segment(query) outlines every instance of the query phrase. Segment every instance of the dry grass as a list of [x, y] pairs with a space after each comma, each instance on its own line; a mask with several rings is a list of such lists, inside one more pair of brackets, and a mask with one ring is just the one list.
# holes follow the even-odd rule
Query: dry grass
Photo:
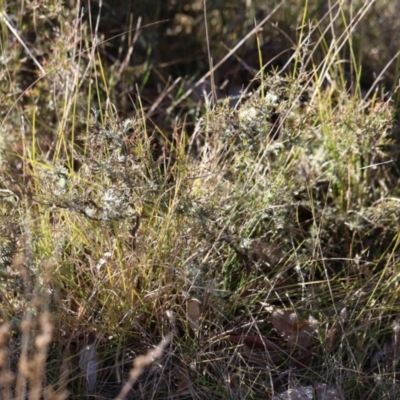
[[202, 1], [178, 4], [174, 10], [160, 1], [151, 2], [157, 18], [145, 7], [126, 11], [140, 12], [142, 20], [129, 19], [128, 30], [116, 38], [120, 3], [98, 15], [92, 3], [1, 2], [0, 115], [1, 180], [0, 271], [1, 300], [0, 329], [0, 396], [5, 399], [121, 398], [274, 399], [287, 390], [309, 392], [318, 398], [398, 399], [399, 284], [399, 221], [397, 86], [399, 36], [392, 35], [396, 27], [394, 2], [356, 2], [310, 2], [307, 8], [286, 2], [265, 10], [265, 2], [242, 2], [208, 5], [205, 13]]

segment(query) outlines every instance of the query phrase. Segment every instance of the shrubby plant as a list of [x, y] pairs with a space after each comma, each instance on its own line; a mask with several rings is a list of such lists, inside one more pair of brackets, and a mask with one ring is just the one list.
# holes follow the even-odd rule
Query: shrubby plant
[[[153, 106], [145, 106], [154, 70], [147, 65], [138, 95], [125, 118], [126, 102], [118, 100], [125, 79], [130, 75], [129, 62], [109, 64], [105, 44], [98, 42], [96, 30], [75, 9], [57, 5], [30, 4], [24, 12], [2, 5], [2, 72], [9, 89], [1, 91], [2, 139], [0, 258], [1, 311], [0, 342], [0, 395], [5, 398], [60, 398], [88, 396], [110, 398], [275, 398], [301, 392], [317, 398], [397, 398], [398, 299], [398, 198], [396, 90], [388, 91], [371, 81], [368, 97], [361, 88], [360, 60], [356, 56], [359, 37], [350, 27], [371, 23], [368, 11], [374, 2], [354, 6], [353, 15], [345, 4], [332, 5], [327, 16], [306, 26], [307, 14], [316, 12], [317, 2], [299, 14], [291, 4], [287, 12], [303, 19], [298, 39], [284, 69], [270, 71], [264, 66], [260, 31], [256, 32], [259, 66], [249, 87], [235, 97], [216, 98], [224, 91], [212, 80], [214, 93], [200, 105], [190, 104], [184, 83], [175, 93], [179, 79], [153, 97]], [[226, 13], [217, 7], [208, 14], [216, 29], [237, 40], [231, 25], [217, 21]], [[140, 53], [148, 37], [133, 36], [127, 51]], [[23, 59], [15, 46], [23, 40], [36, 50]], [[36, 66], [37, 78], [32, 82], [18, 65], [28, 66], [28, 60]], [[177, 14], [183, 32], [189, 32], [193, 21]], [[37, 43], [24, 39], [32, 30], [37, 36]], [[313, 40], [319, 28], [328, 26], [329, 30]], [[352, 72], [340, 61], [347, 54]], [[177, 35], [176, 27], [167, 31], [169, 37]]]

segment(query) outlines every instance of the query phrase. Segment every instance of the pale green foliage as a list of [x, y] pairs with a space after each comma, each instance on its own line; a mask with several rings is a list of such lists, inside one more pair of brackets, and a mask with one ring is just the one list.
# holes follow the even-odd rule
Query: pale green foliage
[[[7, 44], [0, 60], [0, 68], [8, 80], [1, 82], [1, 137], [2, 163], [0, 197], [0, 286], [2, 294], [0, 384], [6, 393], [24, 393], [29, 379], [39, 399], [43, 383], [47, 392], [65, 399], [67, 387], [74, 395], [102, 392], [100, 380], [114, 380], [112, 398], [126, 380], [134, 358], [160, 342], [157, 363], [141, 368], [131, 397], [171, 398], [190, 393], [191, 398], [227, 399], [237, 388], [243, 397], [263, 398], [277, 376], [286, 376], [296, 355], [282, 340], [265, 307], [266, 303], [310, 317], [316, 328], [314, 359], [297, 373], [304, 382], [327, 381], [354, 399], [373, 392], [393, 398], [400, 392], [395, 379], [397, 361], [375, 348], [390, 348], [397, 337], [393, 320], [399, 310], [398, 272], [399, 224], [398, 150], [394, 101], [376, 91], [364, 97], [361, 88], [358, 61], [354, 56], [361, 37], [347, 28], [351, 18], [373, 2], [334, 5], [328, 19], [303, 24], [286, 71], [257, 73], [252, 91], [242, 93], [239, 99], [225, 98], [188, 110], [170, 129], [157, 125], [161, 119], [171, 123], [171, 114], [144, 106], [139, 95], [127, 118], [119, 118], [119, 95], [132, 73], [128, 64], [108, 66], [104, 55], [89, 46], [76, 54], [80, 36], [95, 41], [74, 13], [57, 2], [42, 8], [28, 8], [25, 16], [38, 36], [38, 51], [49, 64], [48, 72], [20, 97], [26, 77], [16, 66], [27, 62], [12, 44], [12, 36], [6, 28], [1, 41]], [[239, 341], [227, 342], [226, 337], [238, 334], [250, 337], [273, 336], [288, 353], [281, 365], [268, 365], [264, 349], [256, 356]], [[320, 12], [319, 1], [300, 13], [296, 1], [289, 8], [293, 26]], [[210, 13], [216, 31], [224, 16], [234, 12], [234, 5]], [[242, 16], [221, 28], [227, 38], [238, 39], [234, 26], [241, 22]], [[156, 96], [155, 105], [174, 94], [174, 104], [180, 103], [180, 93], [169, 89]], [[194, 326], [188, 311], [189, 301], [202, 307]], [[375, 360], [374, 372], [381, 380], [379, 388], [373, 381], [370, 359]], [[140, 48], [148, 39], [145, 30], [136, 45]], [[334, 39], [320, 32], [329, 26]], [[367, 9], [365, 16], [367, 26], [373, 21]], [[347, 51], [350, 67], [341, 62]], [[168, 37], [176, 35], [175, 29], [167, 28]], [[191, 31], [191, 18], [182, 31]], [[90, 349], [90, 361], [81, 355]], [[160, 70], [157, 63], [149, 73]], [[387, 333], [393, 342], [384, 342]], [[337, 48], [346, 44], [343, 54]]]

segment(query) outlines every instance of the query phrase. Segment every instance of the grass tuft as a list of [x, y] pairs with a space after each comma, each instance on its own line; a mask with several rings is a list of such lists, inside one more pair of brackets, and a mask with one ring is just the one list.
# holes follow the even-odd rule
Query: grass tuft
[[[308, 393], [309, 398], [340, 398], [397, 399], [400, 392], [398, 377], [399, 321], [399, 218], [397, 88], [397, 36], [388, 44], [378, 40], [389, 35], [383, 21], [393, 21], [386, 8], [374, 2], [295, 2], [274, 3], [268, 10], [263, 2], [226, 2], [224, 8], [195, 1], [182, 7], [151, 1], [156, 20], [145, 6], [137, 6], [142, 15], [130, 14], [127, 29], [120, 33], [119, 7], [131, 7], [116, 1], [114, 14], [102, 4], [15, 2], [0, 2], [1, 37], [0, 79], [0, 199], [0, 396], [5, 399], [128, 398], [259, 399]], [[182, 50], [171, 39], [181, 39]], [[381, 49], [385, 59], [375, 56]]]

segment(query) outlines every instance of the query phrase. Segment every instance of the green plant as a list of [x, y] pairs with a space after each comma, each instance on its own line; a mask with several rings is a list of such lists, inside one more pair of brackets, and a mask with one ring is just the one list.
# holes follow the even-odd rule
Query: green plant
[[[272, 398], [287, 389], [325, 390], [328, 386], [345, 397], [397, 398], [399, 205], [395, 65], [375, 57], [364, 60], [376, 47], [394, 55], [391, 47], [378, 42], [386, 8], [374, 23], [375, 2], [323, 3], [326, 13], [320, 14], [321, 2], [276, 4], [273, 14], [266, 16], [265, 4], [255, 1], [252, 9], [243, 2], [210, 5], [205, 16], [197, 13], [203, 2], [193, 2], [167, 7], [161, 2], [151, 2], [159, 14], [173, 16], [166, 32], [168, 38], [184, 39], [183, 44], [152, 45], [162, 39], [162, 23], [134, 31], [132, 19], [125, 36], [99, 41], [99, 35], [116, 25], [92, 14], [90, 7], [82, 19], [77, 8], [51, 3], [0, 3], [2, 57], [0, 71], [1, 132], [0, 279], [2, 307], [0, 317], [0, 395], [4, 398], [60, 398], [101, 395], [106, 398]], [[236, 97], [231, 95], [237, 83], [231, 78], [225, 99], [219, 83], [231, 73], [220, 60], [225, 56], [221, 37], [240, 67], [232, 76], [252, 78]], [[184, 76], [193, 64], [180, 65], [180, 55], [191, 43], [208, 53], [208, 64], [200, 61], [191, 77]], [[387, 68], [386, 84], [365, 78], [364, 68]], [[279, 50], [288, 41], [292, 46], [271, 70], [274, 56], [265, 51], [275, 42]], [[213, 95], [198, 104], [195, 94], [209, 78]], [[173, 59], [172, 81], [164, 74], [163, 53], [167, 49]], [[208, 25], [208, 43], [193, 33], [201, 17]], [[265, 22], [262, 31], [253, 25], [258, 10]], [[254, 47], [257, 63], [240, 46]], [[154, 22], [143, 5], [143, 22]], [[266, 24], [273, 17], [283, 25]], [[366, 46], [363, 33], [367, 32], [371, 46]], [[128, 63], [132, 54], [138, 57], [137, 63]]]

